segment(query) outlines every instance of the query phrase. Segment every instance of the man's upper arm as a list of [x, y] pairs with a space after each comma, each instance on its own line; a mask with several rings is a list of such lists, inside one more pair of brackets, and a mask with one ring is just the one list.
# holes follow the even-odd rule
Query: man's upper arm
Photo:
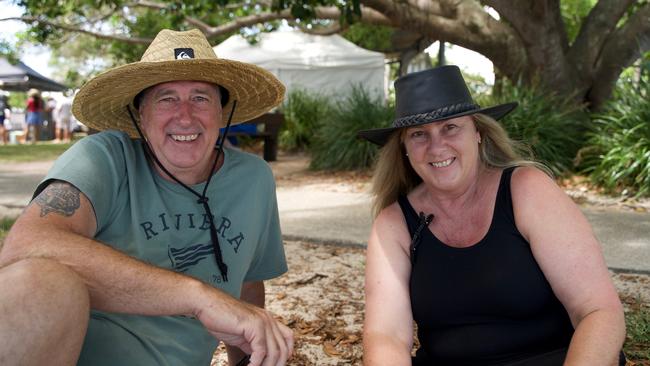
[[92, 237], [96, 229], [96, 220], [92, 206], [84, 194], [72, 185], [66, 182], [55, 180], [48, 184], [34, 199], [28, 206], [13, 226], [5, 242], [2, 254], [2, 262], [28, 256], [32, 247], [55, 244], [56, 231], [68, 231], [86, 237]]
[[62, 181], [54, 180], [33, 200], [27, 209], [35, 211], [29, 216], [35, 216], [37, 208], [38, 214], [37, 224], [51, 224], [56, 225], [62, 228], [68, 228], [78, 234], [88, 237], [92, 237], [96, 230], [96, 218], [92, 205], [86, 196], [70, 183]]

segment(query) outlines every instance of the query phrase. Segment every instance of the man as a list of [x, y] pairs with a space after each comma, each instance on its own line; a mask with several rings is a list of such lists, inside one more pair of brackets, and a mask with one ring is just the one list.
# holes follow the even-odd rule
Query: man
[[264, 309], [264, 281], [287, 271], [280, 235], [274, 182], [269, 167], [261, 159], [245, 153], [222, 148], [218, 128], [252, 119], [280, 103], [285, 89], [270, 73], [256, 66], [217, 58], [206, 38], [198, 31], [178, 32], [162, 30], [138, 62], [120, 66], [95, 77], [80, 89], [73, 103], [73, 114], [84, 124], [98, 130], [116, 129], [84, 138], [61, 156], [36, 191], [35, 197], [10, 231], [0, 254], [0, 365], [74, 364], [95, 365], [209, 365], [219, 339], [227, 345], [230, 364], [246, 364], [246, 354], [250, 355], [250, 365], [283, 365], [293, 350], [292, 331], [272, 318]]
[[55, 140], [58, 142], [71, 142], [71, 131], [72, 129], [71, 124], [72, 120], [71, 105], [71, 100], [67, 93], [57, 106], [54, 112], [55, 128]]

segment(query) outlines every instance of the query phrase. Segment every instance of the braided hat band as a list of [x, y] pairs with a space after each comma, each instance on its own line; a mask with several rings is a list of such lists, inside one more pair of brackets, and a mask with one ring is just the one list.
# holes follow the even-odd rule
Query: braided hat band
[[401, 129], [473, 114], [482, 113], [498, 120], [506, 115], [516, 107], [518, 103], [507, 103], [485, 108], [481, 108], [473, 99], [458, 67], [452, 64], [405, 75], [395, 81], [396, 99], [396, 117], [391, 127], [359, 131], [358, 136], [378, 145], [383, 146], [394, 132]]
[[461, 113], [480, 109], [479, 105], [472, 103], [460, 103], [443, 107], [429, 112], [412, 115], [396, 119], [393, 123], [393, 127], [399, 128], [412, 126], [426, 123], [429, 121], [443, 119], [447, 116], [456, 116]]

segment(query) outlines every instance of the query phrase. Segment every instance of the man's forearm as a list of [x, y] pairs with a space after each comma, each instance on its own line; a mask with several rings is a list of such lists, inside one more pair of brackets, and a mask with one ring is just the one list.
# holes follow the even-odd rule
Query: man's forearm
[[78, 274], [86, 284], [90, 295], [92, 308], [105, 311], [149, 315], [194, 315], [197, 306], [196, 301], [201, 291], [208, 286], [193, 278], [144, 263], [96, 241], [75, 233], [46, 225], [36, 230], [27, 223], [18, 220], [5, 242], [5, 247], [0, 254], [0, 264], [31, 257], [48, 258], [66, 265]]

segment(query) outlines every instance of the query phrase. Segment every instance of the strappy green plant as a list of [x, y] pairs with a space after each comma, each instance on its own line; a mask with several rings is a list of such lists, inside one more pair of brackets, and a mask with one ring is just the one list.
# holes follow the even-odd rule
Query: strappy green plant
[[324, 96], [301, 89], [294, 89], [288, 95], [285, 103], [282, 108], [285, 120], [279, 135], [279, 141], [280, 145], [283, 149], [292, 151], [305, 150], [309, 148], [316, 131], [331, 108], [329, 99]]
[[593, 114], [594, 131], [589, 134], [588, 148], [584, 152], [585, 159], [584, 172], [588, 174], [592, 182], [603, 187], [611, 193], [619, 193], [627, 189], [630, 195], [641, 196], [650, 196], [650, 104], [648, 100], [650, 96], [650, 82], [646, 79], [637, 83], [627, 80], [621, 81], [614, 98], [601, 113]]
[[531, 147], [535, 159], [547, 165], [557, 177], [571, 173], [574, 169], [574, 159], [579, 149], [583, 146], [585, 134], [590, 124], [588, 114], [571, 100], [563, 99], [543, 90], [534, 84], [530, 86], [525, 86], [521, 83], [511, 83], [504, 80], [498, 92], [488, 95], [479, 96], [477, 100], [482, 105], [494, 105], [514, 101], [519, 103], [519, 107], [500, 121], [513, 139], [524, 143]]
[[357, 131], [365, 129], [371, 129], [389, 126], [394, 116], [393, 108], [378, 97], [375, 97], [359, 86], [354, 86], [344, 99], [336, 101], [334, 107], [324, 120], [315, 137], [311, 148], [312, 158], [310, 166], [312, 169], [325, 170], [340, 170], [363, 169], [371, 167], [374, 162], [378, 150], [376, 146], [364, 140], [357, 138]]

